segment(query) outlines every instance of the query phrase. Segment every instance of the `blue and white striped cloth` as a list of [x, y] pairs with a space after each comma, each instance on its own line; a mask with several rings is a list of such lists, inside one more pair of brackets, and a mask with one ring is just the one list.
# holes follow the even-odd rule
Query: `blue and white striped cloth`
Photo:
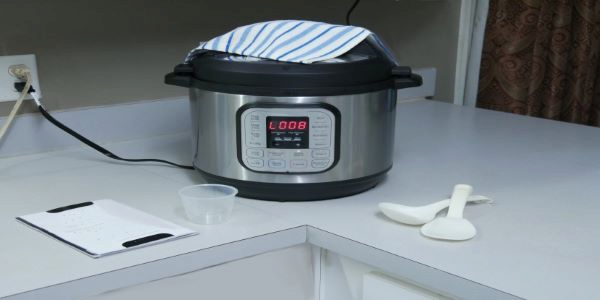
[[188, 54], [185, 61], [189, 62], [195, 54], [206, 50], [210, 50], [231, 53], [246, 56], [282, 61], [308, 64], [337, 57], [347, 52], [368, 37], [372, 39], [395, 61], [389, 52], [377, 37], [368, 30], [364, 28], [352, 26], [334, 25], [320, 22], [291, 20], [278, 20], [258, 23], [239, 27], [225, 34], [212, 39], [206, 42], [202, 42]]

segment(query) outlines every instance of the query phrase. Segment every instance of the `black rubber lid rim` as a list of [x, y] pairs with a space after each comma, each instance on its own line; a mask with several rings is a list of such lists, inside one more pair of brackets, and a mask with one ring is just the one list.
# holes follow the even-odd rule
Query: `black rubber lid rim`
[[321, 96], [358, 94], [390, 89], [397, 89], [421, 85], [421, 78], [411, 72], [410, 68], [397, 66], [370, 44], [363, 42], [344, 55], [329, 62], [318, 62], [311, 64], [303, 64], [250, 58], [233, 54], [211, 51], [204, 51], [197, 54], [189, 63], [176, 66], [174, 72], [169, 74], [165, 78], [165, 83], [179, 86], [232, 94], [260, 95], [271, 96]]

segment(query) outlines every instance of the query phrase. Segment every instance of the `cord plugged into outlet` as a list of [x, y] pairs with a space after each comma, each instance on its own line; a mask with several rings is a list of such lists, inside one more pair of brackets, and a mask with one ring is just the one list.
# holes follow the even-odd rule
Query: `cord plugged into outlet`
[[[32, 96], [40, 113], [51, 123], [60, 129], [64, 131], [81, 142], [94, 149], [104, 155], [112, 159], [128, 162], [135, 162], [133, 163], [146, 162], [161, 163], [189, 170], [194, 170], [194, 166], [188, 165], [183, 165], [160, 159], [145, 158], [141, 159], [135, 159], [123, 158], [113, 153], [107, 149], [95, 143], [62, 123], [49, 114], [41, 103], [39, 95], [31, 83], [31, 75], [26, 66], [11, 66], [10, 70], [11, 74], [23, 78], [23, 75], [26, 78], [26, 82], [18, 82], [14, 83], [14, 89], [21, 93], [20, 101], [28, 94]], [[0, 133], [0, 139], [13, 118], [9, 118], [3, 127]], [[18, 109], [17, 103], [13, 112]]]
[[[0, 141], [7, 131], [17, 112], [21, 104], [27, 95], [32, 95], [38, 110], [44, 118], [57, 127], [83, 143], [104, 155], [112, 159], [128, 162], [138, 163], [142, 162], [151, 163], [159, 163], [166, 164], [177, 167], [190, 170], [194, 170], [194, 166], [188, 165], [183, 165], [160, 159], [145, 158], [139, 159], [131, 159], [118, 156], [107, 149], [95, 143], [62, 123], [49, 114], [41, 103], [39, 91], [36, 91], [32, 79], [32, 71], [27, 64], [11, 64], [8, 68], [8, 73], [13, 77], [17, 78], [17, 82], [12, 81], [10, 88], [15, 90], [20, 94], [11, 112], [0, 129]], [[0, 70], [2, 70], [1, 62], [2, 57], [0, 57]], [[0, 86], [5, 83], [0, 79]]]
[[[38, 77], [38, 72], [36, 56], [33, 54], [25, 54], [19, 55], [0, 56], [0, 102], [13, 102], [20, 97], [20, 91], [15, 90], [13, 84], [17, 82], [26, 82], [25, 73], [28, 70], [31, 77], [31, 85], [35, 86], [39, 96], [42, 97], [41, 86]], [[33, 99], [28, 94], [24, 100]]]
[[25, 81], [24, 87], [4, 123], [0, 129], [0, 140], [3, 138], [14, 119], [25, 98], [28, 94], [28, 92], [31, 87], [32, 82], [31, 77], [31, 71], [26, 65], [22, 64], [8, 66], [8, 71], [10, 75], [16, 77], [18, 80]]

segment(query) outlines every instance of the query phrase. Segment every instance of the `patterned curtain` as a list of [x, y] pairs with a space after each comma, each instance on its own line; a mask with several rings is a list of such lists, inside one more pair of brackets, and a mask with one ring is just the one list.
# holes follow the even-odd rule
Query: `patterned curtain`
[[600, 0], [490, 0], [490, 8], [486, 27], [482, 58], [478, 94], [477, 107], [590, 125], [600, 126]]

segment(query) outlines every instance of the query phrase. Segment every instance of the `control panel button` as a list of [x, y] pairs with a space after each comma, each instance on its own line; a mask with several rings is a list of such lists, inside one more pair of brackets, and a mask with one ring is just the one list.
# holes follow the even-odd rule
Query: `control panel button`
[[264, 161], [261, 159], [252, 158], [248, 159], [248, 165], [253, 168], [260, 168], [264, 167]]
[[320, 121], [330, 121], [330, 118], [326, 115], [325, 114], [320, 112], [316, 112], [314, 115], [315, 117], [315, 121], [319, 122]]
[[291, 160], [290, 165], [291, 168], [294, 169], [303, 169], [307, 167], [307, 161], [305, 160]]
[[268, 164], [270, 168], [281, 169], [285, 168], [285, 161], [283, 160], [270, 160], [269, 159]]
[[312, 124], [311, 129], [318, 130], [328, 130], [330, 127], [330, 123], [328, 122], [316, 122]]
[[317, 112], [313, 112], [311, 121], [310, 138], [310, 148], [331, 148], [332, 130], [332, 125], [331, 118], [323, 113]]
[[331, 151], [327, 150], [321, 149], [323, 150], [313, 150], [312, 153], [312, 157], [315, 158], [329, 158], [330, 152]]
[[251, 127], [251, 131], [255, 131], [256, 132], [261, 130], [261, 126], [259, 125], [262, 125], [258, 122], [252, 122], [250, 123]]
[[255, 147], [264, 147], [264, 139], [259, 132], [252, 132], [248, 134], [246, 140], [248, 146]]
[[292, 151], [291, 157], [293, 158], [302, 159], [300, 158], [305, 158], [307, 156], [305, 152], [301, 150], [297, 150], [293, 152]]
[[244, 120], [243, 126], [244, 130], [244, 137], [245, 143], [247, 147], [259, 148], [266, 147], [266, 137], [264, 133], [265, 129], [264, 120], [264, 112], [259, 111], [255, 111], [245, 115], [243, 120]]
[[267, 157], [270, 158], [284, 158], [285, 156], [285, 152], [281, 150], [267, 150]]
[[248, 157], [255, 158], [259, 158], [264, 156], [264, 151], [261, 149], [247, 149], [246, 153]]
[[314, 138], [313, 141], [314, 142], [313, 146], [316, 148], [328, 148], [330, 145], [330, 141], [328, 137], [326, 138], [320, 137], [322, 138]]
[[328, 166], [329, 162], [329, 160], [321, 159], [316, 159], [311, 162], [311, 166], [314, 168], [324, 168]]

